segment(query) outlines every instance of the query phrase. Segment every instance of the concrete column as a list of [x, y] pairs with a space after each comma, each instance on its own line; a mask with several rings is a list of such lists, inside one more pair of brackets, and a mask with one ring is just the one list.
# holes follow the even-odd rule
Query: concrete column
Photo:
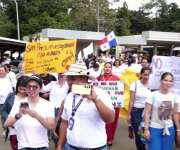
[[171, 45], [170, 54], [171, 57], [173, 54], [173, 50], [175, 46], [176, 45]]
[[119, 59], [119, 57], [122, 52], [123, 47], [118, 45], [117, 47], [116, 45], [116, 53], [115, 54], [117, 59]]
[[157, 45], [154, 45], [153, 55], [157, 55]]
[[143, 45], [139, 45], [140, 52], [141, 51], [143, 51]]
[[99, 52], [98, 50], [98, 46], [97, 42], [93, 41], [93, 49], [95, 56], [98, 56]]

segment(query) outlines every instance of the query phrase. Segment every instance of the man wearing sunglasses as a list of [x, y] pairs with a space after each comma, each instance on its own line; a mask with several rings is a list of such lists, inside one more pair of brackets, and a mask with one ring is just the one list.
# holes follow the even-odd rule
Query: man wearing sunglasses
[[[101, 89], [94, 87], [88, 83], [88, 79], [94, 79], [88, 75], [88, 71], [86, 66], [82, 63], [77, 63], [75, 64], [71, 64], [68, 70], [64, 75], [67, 75], [69, 87], [70, 87], [70, 92], [67, 96], [64, 103], [64, 108], [61, 117], [62, 118], [59, 130], [59, 138], [58, 145], [56, 150], [64, 150], [62, 149], [69, 150], [107, 150], [106, 142], [107, 144], [107, 138], [105, 128], [105, 123], [113, 122], [114, 118], [114, 111], [113, 106], [109, 97], [108, 93], [107, 93]], [[67, 143], [65, 146], [65, 141]]]
[[54, 112], [53, 106], [47, 101], [39, 96], [40, 91], [42, 86], [42, 80], [37, 76], [33, 75], [28, 79], [26, 87], [27, 89], [27, 94], [28, 96], [24, 103], [16, 103], [13, 107], [8, 118], [5, 123], [5, 126], [9, 127], [14, 126], [14, 127], [17, 131], [18, 146], [18, 150], [30, 150], [28, 149], [35, 150], [48, 150], [48, 140], [47, 129], [54, 129], [55, 127]]

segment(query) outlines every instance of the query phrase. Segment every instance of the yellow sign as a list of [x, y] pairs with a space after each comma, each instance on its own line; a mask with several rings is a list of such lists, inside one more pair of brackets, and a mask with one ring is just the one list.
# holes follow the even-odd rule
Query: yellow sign
[[28, 43], [26, 46], [24, 58], [25, 63], [24, 66], [25, 73], [37, 73], [37, 74], [53, 72], [51, 73], [60, 73], [65, 71], [67, 66], [68, 66], [73, 63], [75, 63], [76, 44], [76, 40], [58, 40], [58, 41], [38, 42], [36, 42]]
[[138, 80], [138, 77], [136, 73], [131, 69], [126, 69], [125, 72], [123, 72], [120, 78], [122, 82], [123, 82], [125, 86], [124, 97], [124, 106], [121, 110], [120, 115], [122, 117], [127, 117], [128, 113], [128, 110], [130, 98], [130, 86], [134, 81]]

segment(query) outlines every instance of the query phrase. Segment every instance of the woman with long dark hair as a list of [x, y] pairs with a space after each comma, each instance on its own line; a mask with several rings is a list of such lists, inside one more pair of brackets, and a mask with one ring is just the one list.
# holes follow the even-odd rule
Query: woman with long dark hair
[[[119, 116], [120, 108], [118, 107], [114, 107], [115, 113], [115, 120], [111, 123], [107, 123], [106, 126], [107, 140], [107, 144], [110, 146], [112, 146], [115, 134], [116, 131], [119, 118]], [[121, 79], [117, 76], [112, 74], [112, 63], [110, 62], [106, 62], [104, 65], [104, 73], [97, 78], [98, 81], [118, 81]]]
[[[161, 77], [159, 90], [154, 92], [146, 99], [145, 110], [145, 117], [144, 115], [145, 122], [144, 129], [145, 127], [144, 135], [147, 140], [147, 142], [148, 150], [173, 150], [174, 141], [175, 137], [175, 131], [177, 134], [177, 139], [180, 139], [180, 128], [178, 112], [179, 99], [170, 90], [173, 84], [174, 77], [173, 76], [170, 72], [164, 72]], [[173, 120], [176, 126], [176, 130], [174, 129]]]
[[150, 91], [148, 88], [148, 84], [150, 72], [150, 68], [146, 67], [144, 68], [142, 68], [140, 74], [140, 80], [134, 82], [130, 87], [130, 100], [128, 112], [128, 124], [131, 125], [135, 135], [135, 141], [137, 150], [145, 150], [145, 144], [142, 143], [140, 139], [140, 135], [138, 133], [138, 129], [143, 118], [142, 117], [143, 112], [144, 110], [145, 104], [145, 100], [151, 92]]
[[[28, 78], [28, 76], [22, 76], [17, 80], [16, 89], [16, 93], [10, 93], [6, 99], [6, 100], [3, 106], [2, 117], [2, 118], [4, 121], [4, 123], [7, 118], [15, 102], [16, 103], [22, 101], [27, 96], [26, 89], [26, 82]], [[10, 142], [12, 150], [17, 150], [18, 143], [16, 135], [16, 130], [12, 127], [9, 128]]]

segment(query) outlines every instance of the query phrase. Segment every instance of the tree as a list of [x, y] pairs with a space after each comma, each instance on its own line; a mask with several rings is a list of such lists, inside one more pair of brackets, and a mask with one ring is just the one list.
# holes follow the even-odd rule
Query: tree
[[[176, 4], [172, 3], [168, 5], [165, 0], [150, 0], [150, 2], [145, 4], [137, 11], [132, 11], [128, 9], [126, 2], [123, 5], [123, 7], [116, 10], [109, 8], [109, 0], [17, 0], [19, 8], [19, 17], [21, 36], [22, 37], [25, 35], [30, 35], [39, 32], [44, 28], [48, 28], [71, 29], [78, 30], [97, 31], [98, 23], [100, 27], [100, 31], [107, 33], [115, 29], [116, 34], [122, 36], [122, 35], [139, 34], [145, 30], [176, 31], [177, 33], [180, 29], [180, 10]], [[13, 37], [17, 37], [16, 22], [16, 10], [14, 0], [0, 0], [0, 26], [1, 36]], [[153, 12], [154, 9], [157, 12]]]
[[12, 33], [15, 29], [15, 25], [9, 20], [7, 15], [5, 13], [3, 7], [1, 7], [0, 10], [0, 36], [5, 36], [3, 37], [9, 36], [9, 38], [12, 34]]
[[131, 24], [130, 19], [130, 10], [129, 12], [127, 4], [125, 1], [123, 4], [123, 7], [118, 9], [117, 15], [116, 17], [115, 28], [116, 34], [122, 36], [131, 34], [130, 33], [130, 28]]
[[144, 11], [140, 10], [136, 11], [130, 11], [130, 21], [131, 23], [130, 30], [132, 34], [141, 34], [143, 30], [144, 31], [151, 30], [153, 28], [153, 24], [152, 20], [148, 17], [149, 15], [149, 13], [145, 13]]
[[[59, 28], [63, 27], [70, 28], [72, 27], [72, 24], [70, 18], [67, 13], [67, 10], [71, 1], [71, 0], [22, 0], [17, 0], [19, 8], [19, 16], [20, 26], [21, 36], [22, 36], [39, 32], [44, 28]], [[16, 24], [16, 14], [15, 5], [13, 1], [11, 0], [2, 0], [3, 5], [5, 10], [5, 12], [9, 18], [10, 22], [11, 20], [13, 24]], [[12, 33], [12, 35], [17, 35], [14, 33]]]
[[99, 20], [100, 30], [101, 31], [108, 31], [112, 29], [112, 25], [111, 23], [113, 22], [112, 19], [113, 14], [111, 10], [110, 12], [109, 5], [109, 4], [108, 0], [76, 0], [72, 5], [71, 17], [73, 21], [75, 24], [76, 29], [86, 30], [93, 31], [97, 31], [98, 22]]
[[156, 12], [152, 19], [153, 23], [153, 30], [166, 31], [179, 31], [179, 26], [180, 18], [179, 20], [180, 14], [179, 16], [180, 10], [177, 5], [178, 4], [172, 3], [168, 5], [166, 1], [167, 0], [151, 0], [150, 2], [145, 4], [142, 8], [143, 10], [147, 12], [148, 11], [152, 13], [152, 10], [155, 9], [156, 11]]
[[[27, 35], [39, 32], [44, 28], [52, 28], [69, 29], [84, 30], [93, 31], [97, 31], [97, 6], [99, 6], [99, 13], [100, 19], [101, 31], [108, 31], [113, 29], [113, 14], [114, 16], [113, 10], [109, 11], [109, 4], [108, 0], [52, 0], [17, 0], [19, 8], [19, 16], [21, 36]], [[16, 15], [15, 4], [13, 0], [0, 0], [3, 4], [5, 12], [11, 22], [16, 26]], [[16, 36], [16, 31], [12, 29], [12, 35]]]

